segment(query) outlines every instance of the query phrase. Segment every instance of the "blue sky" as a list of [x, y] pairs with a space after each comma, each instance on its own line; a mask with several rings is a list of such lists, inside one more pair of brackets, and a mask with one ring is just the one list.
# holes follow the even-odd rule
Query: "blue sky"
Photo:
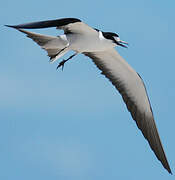
[[[174, 179], [174, 175], [169, 175], [156, 158], [128, 112], [119, 94], [111, 84], [87, 57], [79, 55], [65, 65], [64, 71], [56, 70], [57, 63], [49, 64], [47, 54], [21, 33], [3, 26], [5, 24], [16, 24], [41, 20], [55, 19], [65, 17], [75, 17], [81, 19], [90, 25], [99, 29], [118, 33], [122, 39], [130, 43], [129, 49], [117, 48], [120, 53], [134, 68], [143, 78], [149, 94], [155, 118], [162, 142], [173, 173], [175, 173], [175, 154], [174, 131], [175, 123], [174, 119], [175, 81], [174, 71], [175, 63], [174, 43], [175, 17], [174, 11], [175, 1], [128, 0], [124, 1], [109, 0], [105, 1], [84, 1], [80, 0], [68, 1], [47, 1], [35, 0], [25, 1], [19, 0], [13, 1], [7, 0], [2, 2], [0, 8], [1, 26], [0, 89], [0, 141], [1, 146], [0, 150], [1, 168], [0, 179], [7, 180], [29, 180], [33, 179], [52, 180], [80, 180], [137, 179], [154, 179], [165, 180]], [[34, 30], [37, 32], [54, 35], [62, 33], [54, 29]]]

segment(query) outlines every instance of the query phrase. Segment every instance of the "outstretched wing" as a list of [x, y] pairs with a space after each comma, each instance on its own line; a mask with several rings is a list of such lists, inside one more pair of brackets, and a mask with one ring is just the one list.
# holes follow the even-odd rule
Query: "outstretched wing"
[[60, 29], [64, 30], [65, 34], [70, 33], [97, 33], [97, 31], [86, 24], [84, 23], [80, 20], [76, 18], [63, 18], [61, 19], [52, 20], [44, 21], [34, 22], [22, 24], [16, 25], [6, 25], [6, 26], [18, 29], [37, 29], [42, 28], [57, 27], [55, 28]]
[[64, 55], [64, 54], [70, 49], [64, 48], [68, 46], [68, 42], [65, 38], [61, 38], [61, 36], [57, 36], [59, 37], [44, 35], [32, 32], [27, 31], [22, 29], [18, 29], [19, 31], [24, 33], [30, 38], [38, 44], [42, 48], [47, 51], [49, 58], [50, 56], [50, 61], [52, 62]]
[[159, 160], [160, 160], [165, 169], [167, 169], [170, 174], [171, 170], [161, 143], [154, 119], [153, 114], [144, 84], [141, 78], [129, 64], [119, 55], [115, 49], [110, 49], [103, 52], [83, 53], [87, 56], [90, 57], [97, 66], [107, 78], [108, 78], [121, 94], [123, 99], [126, 104], [128, 110], [131, 114], [133, 119], [135, 120], [138, 127], [142, 132], [144, 136], [148, 141], [150, 146]]

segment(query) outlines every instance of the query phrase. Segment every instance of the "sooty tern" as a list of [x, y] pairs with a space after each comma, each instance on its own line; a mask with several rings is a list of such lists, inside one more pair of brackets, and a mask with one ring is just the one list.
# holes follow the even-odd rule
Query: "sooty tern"
[[[122, 96], [123, 99], [126, 104], [128, 111], [130, 112], [138, 127], [142, 132], [145, 138], [147, 139], [150, 146], [159, 160], [160, 160], [165, 169], [171, 174], [171, 170], [164, 151], [163, 148], [154, 119], [152, 110], [145, 86], [143, 81], [139, 75], [118, 53], [113, 47], [119, 46], [126, 47], [127, 42], [122, 41], [116, 33], [108, 32], [103, 32], [97, 29], [92, 28], [78, 19], [74, 18], [64, 18], [62, 19], [52, 20], [35, 22], [23, 24], [15, 25], [6, 25], [6, 26], [14, 28], [26, 34], [30, 38], [47, 51], [48, 55], [50, 58], [50, 62], [53, 62], [57, 59], [61, 57], [66, 53], [71, 50], [75, 51], [75, 53], [67, 59], [60, 62], [57, 68], [64, 67], [64, 63], [69, 60], [77, 54], [81, 53], [91, 58], [93, 61], [102, 72], [112, 83], [116, 88]], [[23, 29], [29, 29], [48, 28], [53, 27], [64, 30], [64, 35], [56, 36], [58, 37], [45, 35], [30, 32]]]

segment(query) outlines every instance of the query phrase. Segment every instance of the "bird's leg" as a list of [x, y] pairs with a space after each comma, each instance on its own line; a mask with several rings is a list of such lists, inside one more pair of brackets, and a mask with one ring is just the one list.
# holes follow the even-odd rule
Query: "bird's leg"
[[50, 62], [52, 62], [55, 57], [56, 57], [63, 51], [67, 48], [67, 46], [65, 47], [58, 52], [57, 54], [51, 55], [50, 56]]
[[67, 48], [67, 46], [65, 47], [59, 51], [56, 55], [53, 56], [55, 57], [59, 55], [59, 54]]
[[72, 55], [67, 59], [63, 59], [59, 64], [57, 67], [57, 69], [60, 67], [62, 67], [62, 71], [63, 70], [65, 62], [66, 62], [71, 59], [76, 55], [78, 54], [76, 53]]
[[57, 53], [59, 54], [67, 48], [67, 46], [66, 46]]

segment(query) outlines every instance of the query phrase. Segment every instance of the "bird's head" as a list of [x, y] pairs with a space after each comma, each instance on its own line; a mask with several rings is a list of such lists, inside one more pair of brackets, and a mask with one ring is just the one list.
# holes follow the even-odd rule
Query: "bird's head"
[[113, 41], [113, 43], [117, 44], [115, 45], [121, 46], [127, 48], [126, 44], [127, 46], [128, 44], [128, 43], [124, 41], [120, 40], [119, 35], [115, 33], [109, 32], [102, 32], [103, 36], [107, 39], [109, 39]]

